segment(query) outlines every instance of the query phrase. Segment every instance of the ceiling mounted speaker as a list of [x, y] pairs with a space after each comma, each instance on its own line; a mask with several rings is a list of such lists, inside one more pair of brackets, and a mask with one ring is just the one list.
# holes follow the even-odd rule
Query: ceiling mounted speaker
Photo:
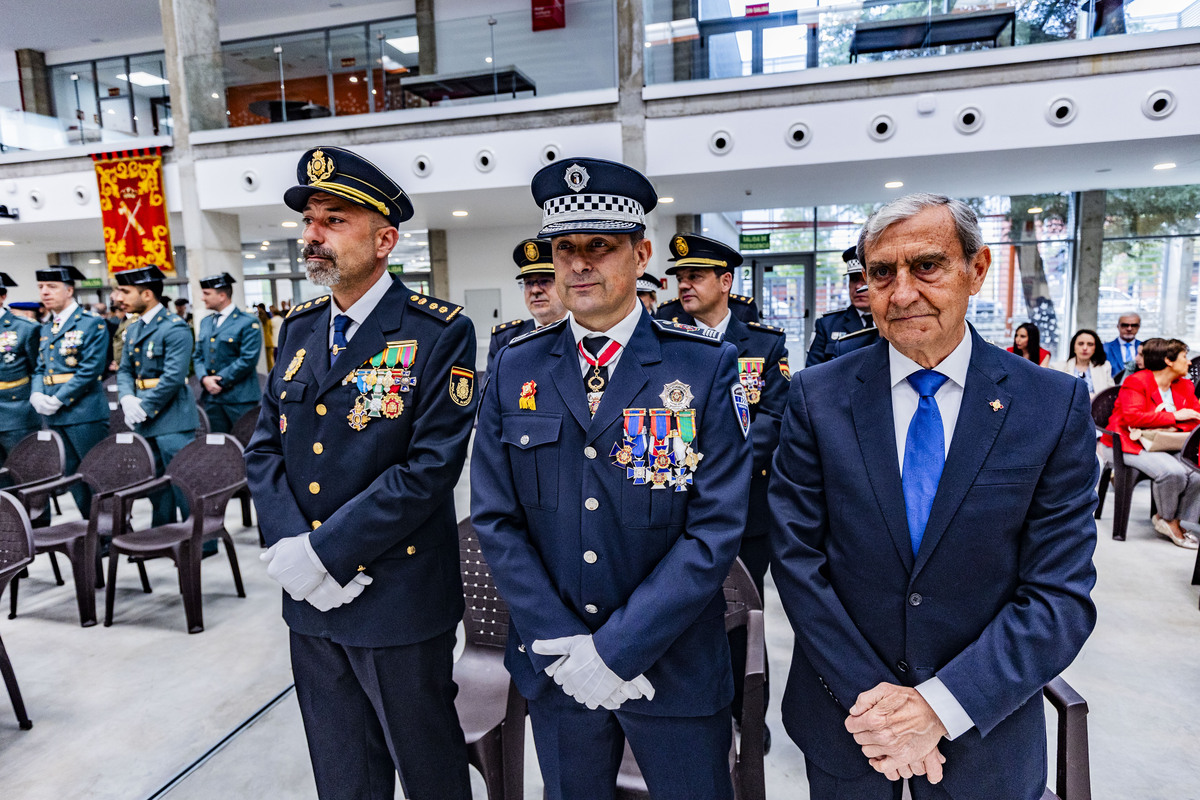
[[474, 161], [476, 169], [482, 172], [489, 172], [493, 170], [495, 166], [495, 155], [491, 150], [485, 148], [477, 152]]
[[557, 160], [561, 157], [561, 147], [554, 143], [548, 143], [541, 149], [540, 156], [540, 160], [543, 166], [547, 165]]
[[724, 155], [731, 151], [733, 146], [733, 139], [730, 133], [724, 130], [719, 130], [710, 135], [709, 146], [710, 151], [717, 155]]
[[808, 145], [812, 137], [811, 131], [808, 125], [801, 122], [797, 122], [790, 126], [787, 130], [785, 138], [786, 143], [791, 147], [796, 148], [800, 148]]
[[248, 192], [252, 192], [258, 189], [260, 184], [258, 176], [256, 172], [252, 170], [246, 170], [241, 176], [241, 187]]
[[881, 142], [891, 138], [894, 134], [895, 130], [895, 123], [889, 115], [881, 114], [873, 118], [868, 128], [868, 134], [873, 140]]
[[982, 128], [984, 121], [983, 113], [976, 107], [970, 105], [959, 110], [956, 114], [954, 123], [956, 130], [963, 134], [973, 134]]
[[423, 154], [415, 157], [412, 163], [412, 170], [415, 175], [422, 178], [427, 177], [432, 173], [432, 161], [428, 156]]
[[1177, 106], [1176, 96], [1170, 91], [1163, 88], [1149, 93], [1142, 104], [1142, 112], [1148, 118], [1154, 120], [1163, 119], [1173, 113]]
[[28, 197], [31, 205], [35, 210], [40, 209], [44, 206], [45, 200], [43, 193], [38, 189], [34, 189], [29, 192]]
[[1051, 101], [1047, 107], [1046, 112], [1046, 118], [1049, 123], [1056, 126], [1064, 126], [1070, 123], [1075, 119], [1077, 111], [1076, 105], [1074, 100], [1068, 97], [1060, 97]]

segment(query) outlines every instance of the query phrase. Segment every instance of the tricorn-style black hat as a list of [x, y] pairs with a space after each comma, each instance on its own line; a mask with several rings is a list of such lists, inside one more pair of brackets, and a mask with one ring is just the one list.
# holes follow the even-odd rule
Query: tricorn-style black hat
[[71, 265], [56, 265], [45, 268], [36, 270], [36, 279], [40, 282], [61, 282], [74, 285], [75, 281], [79, 281], [86, 280], [86, 276], [77, 268]]
[[671, 239], [669, 247], [673, 257], [668, 260], [675, 265], [666, 270], [666, 274], [670, 275], [682, 268], [709, 268], [729, 270], [740, 266], [744, 260], [739, 253], [723, 243], [709, 238], [693, 234], [677, 234]]
[[4, 289], [17, 287], [19, 285], [6, 273], [0, 271], [0, 292], [6, 290]]
[[146, 267], [126, 270], [118, 272], [114, 276], [118, 286], [144, 286], [151, 289], [153, 284], [162, 284], [166, 278], [157, 266], [151, 265]]
[[394, 228], [415, 215], [412, 203], [400, 186], [375, 165], [357, 154], [341, 147], [313, 147], [301, 157], [297, 167], [297, 184], [284, 193], [284, 203], [297, 212], [302, 212], [309, 198], [315, 193], [326, 192], [343, 198], [363, 207], [380, 212]]
[[543, 211], [543, 226], [537, 235], [541, 238], [578, 233], [631, 233], [645, 228], [646, 216], [657, 204], [657, 194], [649, 180], [637, 170], [620, 163], [594, 158], [563, 158], [539, 170], [532, 179], [531, 190], [535, 200]]
[[218, 274], [205, 277], [199, 281], [201, 288], [220, 289], [230, 289], [236, 280], [226, 272], [223, 272]]
[[513, 260], [519, 269], [518, 280], [534, 275], [554, 275], [554, 270], [551, 246], [548, 240], [541, 239], [525, 239], [514, 248], [513, 255]]

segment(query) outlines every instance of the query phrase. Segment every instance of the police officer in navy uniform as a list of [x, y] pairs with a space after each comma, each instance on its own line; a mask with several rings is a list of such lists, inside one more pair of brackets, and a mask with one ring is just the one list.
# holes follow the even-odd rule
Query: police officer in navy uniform
[[[187, 382], [193, 347], [193, 332], [185, 320], [172, 312], [162, 303], [164, 276], [156, 265], [116, 272], [114, 290], [127, 310], [139, 315], [139, 319], [128, 326], [117, 380], [119, 401], [127, 426], [147, 439], [155, 456], [156, 474], [161, 476], [175, 455], [194, 438], [199, 419], [192, 392]], [[152, 524], [158, 526], [176, 521], [176, 506], [187, 515], [186, 502], [178, 488], [160, 491], [152, 499]]]
[[637, 295], [639, 300], [651, 316], [655, 315], [657, 308], [658, 297], [657, 293], [660, 288], [664, 288], [664, 284], [653, 274], [647, 271], [637, 279]]
[[0, 271], [0, 465], [20, 440], [40, 428], [40, 419], [30, 404], [31, 379], [37, 367], [38, 353], [39, 326], [25, 318], [14, 314], [4, 308], [8, 289], [19, 285], [7, 274]]
[[[761, 318], [756, 301], [752, 297], [731, 293], [729, 297], [729, 310], [735, 317], [744, 322], [758, 322]], [[653, 314], [656, 319], [667, 320], [675, 322], [683, 322], [687, 315], [681, 302], [680, 298], [676, 297], [659, 306], [657, 311]]]
[[[80, 306], [74, 299], [75, 282], [86, 278], [76, 267], [68, 265], [47, 267], [36, 271], [40, 300], [52, 315], [41, 327], [38, 365], [29, 399], [34, 410], [45, 417], [47, 425], [62, 436], [65, 454], [64, 474], [73, 474], [90, 449], [107, 435], [109, 411], [104, 389], [100, 381], [106, 365], [108, 333], [105, 321]], [[70, 491], [82, 515], [87, 519], [90, 513], [91, 493], [85, 484], [77, 483]]]
[[498, 325], [492, 328], [486, 366], [489, 375], [497, 353], [515, 337], [560, 320], [565, 316], [566, 310], [558, 296], [554, 280], [554, 271], [549, 242], [538, 239], [525, 239], [514, 248], [513, 259], [519, 270], [518, 279], [523, 282], [524, 301], [533, 318], [526, 320], [516, 320]]
[[870, 310], [863, 265], [857, 260], [856, 247], [851, 246], [842, 253], [851, 301], [851, 306], [843, 310], [826, 314], [816, 321], [814, 337], [808, 351], [805, 367], [831, 360], [835, 355], [835, 344], [844, 337], [874, 326]]
[[505, 663], [528, 704], [539, 763], [550, 800], [612, 799], [624, 745], [627, 740], [654, 798], [727, 800], [733, 796], [729, 773], [733, 684], [725, 629], [722, 584], [738, 551], [750, 482], [749, 405], [737, 375], [737, 351], [714, 332], [652, 319], [636, 298], [636, 280], [651, 258], [652, 246], [644, 237], [645, 215], [657, 203], [654, 188], [643, 175], [624, 165], [592, 158], [564, 158], [536, 173], [532, 193], [544, 212], [540, 236], [551, 240], [559, 294], [571, 314], [563, 321], [516, 339], [498, 356], [482, 402], [471, 465], [472, 519], [495, 579], [512, 615]]
[[284, 203], [302, 214], [308, 280], [331, 288], [332, 294], [294, 306], [280, 330], [278, 356], [266, 388], [256, 431], [246, 453], [249, 486], [262, 515], [268, 574], [284, 587], [283, 616], [291, 630], [291, 665], [320, 798], [392, 799], [397, 771], [409, 800], [461, 800], [470, 796], [466, 745], [454, 706], [452, 671], [455, 630], [464, 610], [453, 490], [464, 464], [475, 408], [476, 332], [460, 306], [414, 292], [387, 271], [387, 257], [398, 241], [397, 226], [414, 215], [412, 204], [399, 186], [367, 159], [337, 146], [307, 150], [297, 166], [299, 184], [287, 190]]
[[201, 381], [203, 401], [209, 420], [213, 432], [230, 432], [238, 419], [258, 405], [261, 394], [256, 369], [263, 341], [258, 318], [237, 308], [232, 301], [232, 287], [236, 280], [226, 272], [201, 279], [202, 299], [206, 308], [214, 312], [202, 320], [193, 355], [194, 368]]

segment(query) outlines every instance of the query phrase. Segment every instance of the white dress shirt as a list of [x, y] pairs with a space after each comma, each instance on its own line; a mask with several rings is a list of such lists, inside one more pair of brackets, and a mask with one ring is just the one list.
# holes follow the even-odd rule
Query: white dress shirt
[[731, 311], [727, 310], [727, 312], [723, 319], [714, 326], [708, 326], [697, 318], [695, 321], [696, 326], [702, 330], [709, 329], [716, 330], [723, 338], [726, 333], [729, 324], [732, 317]]
[[214, 323], [215, 329], [219, 329], [223, 323], [230, 315], [233, 311], [235, 307], [234, 303], [230, 302], [225, 308], [215, 313]]
[[163, 307], [161, 303], [157, 303], [154, 307], [141, 314], [140, 321], [148, 325]]
[[[621, 320], [608, 330], [603, 332], [592, 331], [579, 324], [574, 317], [573, 313], [569, 312], [567, 318], [573, 334], [577, 342], [582, 342], [584, 338], [589, 338], [602, 336], [614, 340], [619, 344], [620, 348], [608, 364], [610, 381], [617, 364], [637, 325], [643, 310], [641, 303], [635, 296], [632, 310]], [[585, 375], [593, 367], [576, 351], [577, 358], [580, 365], [581, 375]]]
[[[943, 424], [945, 449], [948, 456], [961, 405], [972, 349], [972, 338], [968, 329], [956, 348], [934, 369], [948, 378], [934, 395]], [[891, 393], [898, 461], [902, 473], [908, 429], [921, 397], [905, 378], [922, 369], [920, 365], [900, 353], [889, 343], [889, 356]], [[915, 687], [937, 715], [948, 731], [947, 738], [953, 740], [975, 725], [963, 707], [941, 681], [936, 676]]]
[[345, 337], [348, 343], [358, 329], [382, 299], [392, 284], [393, 279], [390, 273], [385, 270], [380, 277], [349, 309], [340, 310], [335, 301], [331, 302], [331, 313], [328, 332], [328, 347], [332, 350], [334, 338], [334, 320], [340, 313], [349, 317], [351, 321], [345, 332]]
[[69, 319], [78, 307], [78, 303], [74, 300], [71, 300], [69, 304], [60, 312], [52, 317], [52, 324], [55, 326], [61, 327], [62, 323]]

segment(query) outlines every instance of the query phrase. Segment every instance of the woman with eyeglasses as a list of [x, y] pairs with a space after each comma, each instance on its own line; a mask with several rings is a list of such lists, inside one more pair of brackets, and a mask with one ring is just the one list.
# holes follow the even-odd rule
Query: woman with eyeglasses
[[1115, 385], [1110, 370], [1107, 366], [1104, 350], [1100, 347], [1098, 333], [1089, 329], [1081, 329], [1075, 333], [1070, 342], [1070, 351], [1072, 355], [1065, 361], [1053, 363], [1052, 368], [1073, 375], [1086, 383], [1090, 397], [1093, 398], [1100, 392]]
[[[1193, 430], [1200, 422], [1200, 402], [1196, 397], [1193, 383], [1187, 379], [1189, 366], [1188, 345], [1177, 339], [1152, 338], [1142, 344], [1142, 354], [1145, 368], [1131, 375], [1123, 382], [1107, 428], [1119, 435], [1125, 463], [1140, 470], [1152, 479], [1152, 492], [1158, 513], [1151, 519], [1155, 530], [1181, 548], [1198, 549], [1198, 538], [1181, 527], [1180, 521], [1197, 522], [1200, 518], [1200, 474], [1188, 468], [1172, 452], [1146, 452], [1140, 442], [1130, 437], [1130, 428]], [[1112, 447], [1112, 437], [1106, 433], [1101, 440], [1104, 445]]]
[[1051, 352], [1040, 347], [1040, 331], [1034, 323], [1026, 322], [1018, 326], [1014, 335], [1014, 342], [1012, 347], [1008, 348], [1008, 352], [1018, 355], [1042, 366], [1049, 366]]

